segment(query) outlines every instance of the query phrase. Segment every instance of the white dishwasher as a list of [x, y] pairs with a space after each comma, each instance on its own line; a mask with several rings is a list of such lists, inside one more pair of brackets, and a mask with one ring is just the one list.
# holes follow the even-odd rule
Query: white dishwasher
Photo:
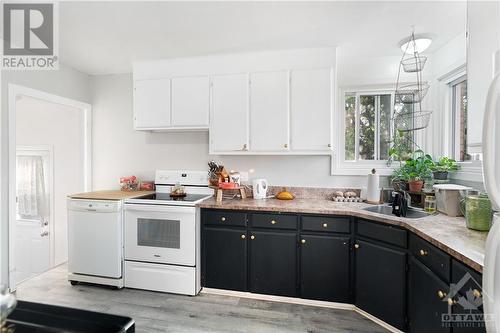
[[73, 285], [82, 282], [110, 285], [119, 288], [123, 288], [123, 221], [122, 200], [102, 200], [68, 199], [68, 279]]

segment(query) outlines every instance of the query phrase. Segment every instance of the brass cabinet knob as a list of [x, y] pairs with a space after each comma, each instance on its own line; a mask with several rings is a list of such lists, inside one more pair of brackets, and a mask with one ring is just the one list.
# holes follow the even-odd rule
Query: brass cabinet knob
[[473, 293], [474, 297], [479, 298], [483, 297], [482, 296], [482, 294], [479, 290], [475, 289], [474, 288]]
[[330, 143], [327, 145], [329, 149], [330, 148], [331, 148], [332, 145]]
[[225, 216], [224, 218], [223, 216], [221, 219], [222, 222], [225, 222], [226, 220]]
[[360, 245], [359, 244], [355, 244], [354, 247], [357, 249], [359, 249]]
[[284, 148], [288, 148], [288, 144], [284, 144]]
[[440, 299], [444, 299], [445, 298], [447, 294], [444, 292], [440, 290], [437, 292], [437, 294]]
[[301, 241], [302, 244], [305, 244], [306, 242], [305, 238], [304, 240], [303, 238]]
[[274, 224], [278, 223], [274, 220], [270, 220], [272, 221], [270, 223], [274, 225]]
[[327, 223], [323, 223], [322, 225], [325, 229], [326, 227], [327, 229], [328, 225]]
[[253, 240], [255, 239], [255, 236], [253, 235], [252, 234], [250, 238]]
[[247, 150], [247, 144], [243, 144], [242, 150]]
[[422, 249], [419, 251], [419, 252], [421, 256], [425, 256], [429, 253], [428, 252]]
[[457, 301], [452, 299], [453, 298], [448, 298], [447, 302], [449, 303], [447, 304], [451, 306], [457, 304]]
[[241, 239], [246, 239], [246, 235], [242, 234], [241, 237]]

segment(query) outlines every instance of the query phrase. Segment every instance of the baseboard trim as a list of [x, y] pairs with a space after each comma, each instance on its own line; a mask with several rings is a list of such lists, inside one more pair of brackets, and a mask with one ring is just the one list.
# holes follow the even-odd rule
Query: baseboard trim
[[381, 320], [351, 304], [334, 302], [311, 300], [299, 298], [280, 296], [269, 295], [246, 292], [219, 289], [209, 288], [202, 288], [199, 294], [206, 294], [237, 297], [251, 299], [285, 303], [318, 307], [337, 309], [354, 311], [390, 331], [394, 333], [403, 333], [403, 332]]

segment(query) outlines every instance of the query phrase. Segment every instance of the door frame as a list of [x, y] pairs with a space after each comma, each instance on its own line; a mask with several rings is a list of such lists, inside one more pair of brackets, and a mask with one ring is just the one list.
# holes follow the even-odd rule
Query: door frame
[[16, 290], [15, 272], [16, 268], [15, 261], [15, 239], [16, 217], [16, 103], [18, 98], [24, 96], [33, 98], [48, 102], [67, 106], [79, 109], [83, 112], [84, 120], [84, 191], [90, 191], [92, 186], [92, 168], [91, 170], [92, 163], [91, 159], [92, 153], [91, 128], [92, 124], [91, 113], [92, 107], [90, 104], [67, 98], [35, 89], [14, 84], [8, 84], [8, 91], [8, 175], [8, 214], [9, 218], [8, 229], [8, 284], [10, 291]]

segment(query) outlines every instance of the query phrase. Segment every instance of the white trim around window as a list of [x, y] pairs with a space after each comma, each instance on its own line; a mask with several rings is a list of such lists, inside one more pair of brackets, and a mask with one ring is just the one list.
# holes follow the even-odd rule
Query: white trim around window
[[[374, 167], [378, 174], [385, 176], [391, 175], [394, 169], [398, 164], [397, 162], [390, 166], [387, 165], [387, 161], [383, 160], [361, 160], [345, 161], [345, 97], [347, 93], [354, 93], [358, 95], [372, 95], [391, 94], [391, 114], [394, 101], [394, 93], [395, 87], [392, 85], [381, 85], [376, 87], [367, 86], [349, 87], [344, 87], [339, 89], [338, 108], [339, 112], [335, 112], [334, 119], [336, 125], [335, 130], [334, 145], [335, 149], [332, 155], [331, 172], [332, 175], [367, 175]], [[357, 100], [356, 107], [356, 114], [359, 115], [359, 104]], [[358, 143], [356, 142], [355, 154], [358, 155]], [[356, 120], [356, 132], [359, 125]], [[378, 143], [378, 137], [375, 141]]]

